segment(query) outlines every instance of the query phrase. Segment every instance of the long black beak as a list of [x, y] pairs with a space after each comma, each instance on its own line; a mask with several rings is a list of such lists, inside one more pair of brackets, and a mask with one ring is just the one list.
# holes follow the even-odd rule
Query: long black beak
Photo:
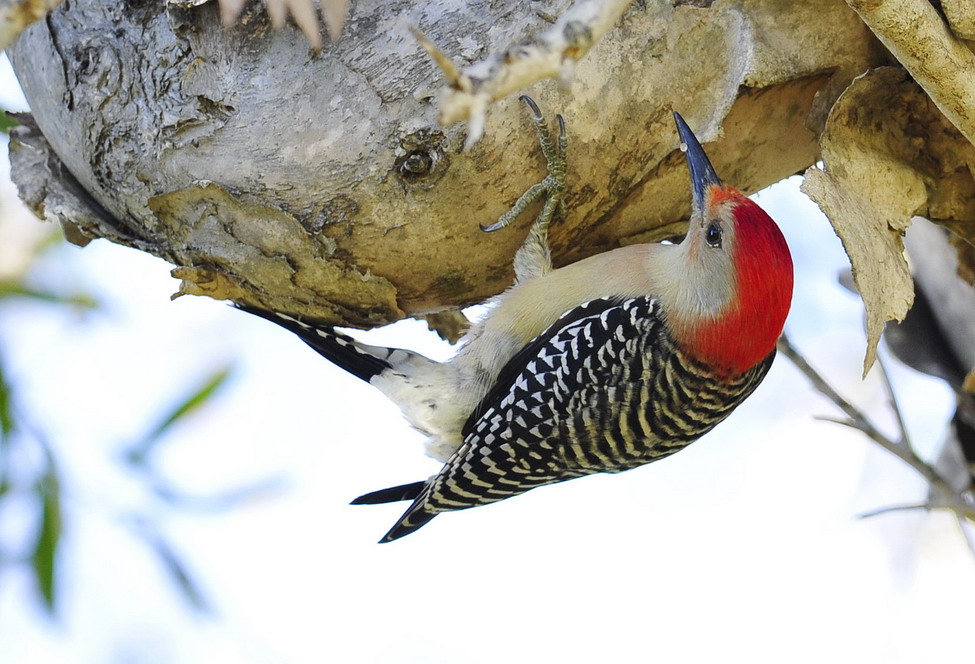
[[716, 174], [706, 154], [695, 136], [681, 116], [675, 111], [674, 116], [688, 165], [692, 187], [694, 209], [700, 209], [704, 206], [705, 195], [710, 185], [720, 185], [721, 181]]

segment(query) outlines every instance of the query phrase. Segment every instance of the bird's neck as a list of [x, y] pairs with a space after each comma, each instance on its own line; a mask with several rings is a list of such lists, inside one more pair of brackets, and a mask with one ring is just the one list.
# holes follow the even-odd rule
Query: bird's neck
[[793, 283], [793, 267], [790, 253], [780, 230], [760, 208], [748, 206], [737, 212], [737, 251], [733, 261], [734, 294], [727, 307], [716, 315], [697, 319], [672, 321], [671, 326], [675, 339], [683, 351], [714, 370], [720, 376], [731, 377], [743, 374], [771, 354], [783, 329], [791, 303]]

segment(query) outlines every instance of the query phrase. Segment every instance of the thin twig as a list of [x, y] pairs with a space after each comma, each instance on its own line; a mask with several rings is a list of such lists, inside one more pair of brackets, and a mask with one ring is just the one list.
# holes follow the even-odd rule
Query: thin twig
[[778, 349], [792, 361], [796, 366], [810, 381], [815, 389], [827, 397], [847, 415], [850, 421], [836, 421], [839, 423], [856, 428], [883, 446], [892, 453], [903, 458], [904, 454], [901, 448], [885, 436], [853, 405], [838, 393], [806, 360], [791, 343], [787, 335], [783, 334], [778, 343]]
[[886, 514], [896, 512], [921, 510], [930, 511], [935, 507], [928, 503], [918, 503], [916, 504], [895, 505], [878, 508], [858, 514], [856, 518], [863, 519], [872, 518]]
[[975, 538], [967, 526], [965, 519], [956, 513], [956, 518], [963, 536], [971, 552], [975, 555]]
[[903, 415], [902, 411], [897, 400], [896, 394], [892, 384], [886, 362], [882, 355], [878, 353], [877, 359], [881, 374], [887, 393], [889, 405], [895, 416], [898, 427], [900, 431], [900, 437], [899, 444], [908, 448], [916, 455], [915, 449], [909, 435]]
[[902, 460], [925, 478], [938, 495], [939, 502], [935, 504], [886, 509], [881, 511], [895, 509], [943, 508], [949, 509], [959, 517], [975, 522], [975, 507], [964, 500], [939, 473], [916, 454], [910, 445], [896, 443], [881, 433], [865, 415], [837, 392], [806, 360], [791, 343], [787, 335], [783, 334], [778, 343], [778, 348], [810, 381], [815, 389], [827, 397], [845, 413], [848, 419], [822, 418], [857, 429], [874, 441], [884, 449]]
[[946, 509], [951, 510], [960, 521], [960, 523], [964, 523], [964, 519], [975, 520], [975, 507], [967, 506], [963, 503], [957, 505], [953, 502], [936, 503], [928, 502], [923, 503], [887, 506], [859, 514], [858, 518], [864, 519], [871, 518], [885, 514], [895, 512], [921, 510], [930, 511], [938, 509]]

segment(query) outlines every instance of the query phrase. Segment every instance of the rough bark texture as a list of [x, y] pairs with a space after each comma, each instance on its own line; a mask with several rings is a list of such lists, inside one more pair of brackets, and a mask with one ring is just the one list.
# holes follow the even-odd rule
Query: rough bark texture
[[847, 0], [899, 62], [911, 75], [954, 126], [971, 141], [975, 141], [975, 105], [971, 104], [975, 96], [975, 53], [956, 35], [931, 3], [917, 0]]
[[962, 39], [970, 40], [975, 39], [975, 0], [941, 0], [941, 7], [948, 21], [953, 33]]
[[[10, 51], [42, 136], [26, 127], [12, 143], [15, 178], [37, 213], [77, 227], [81, 233], [148, 250], [177, 265], [183, 292], [232, 299], [306, 316], [366, 326], [477, 302], [505, 288], [511, 280], [510, 260], [528, 224], [485, 236], [477, 226], [495, 221], [525, 188], [542, 177], [543, 167], [525, 110], [514, 98], [503, 100], [488, 110], [484, 137], [464, 153], [465, 126], [437, 124], [438, 69], [408, 30], [415, 25], [461, 67], [524, 42], [550, 26], [545, 17], [563, 7], [560, 2], [357, 2], [352, 7], [342, 40], [315, 55], [295, 29], [271, 30], [261, 7], [251, 4], [235, 28], [222, 30], [213, 2], [185, 10], [153, 2], [109, 3], [89, 0], [66, 2], [24, 34]], [[727, 0], [705, 8], [655, 1], [635, 3], [576, 67], [566, 91], [547, 81], [528, 89], [547, 113], [564, 113], [570, 134], [568, 218], [551, 229], [557, 265], [619, 245], [678, 234], [689, 207], [688, 186], [670, 111], [679, 110], [702, 139], [724, 179], [751, 192], [810, 166], [818, 157], [817, 139], [832, 103], [855, 76], [886, 58], [856, 14], [840, 0]]]

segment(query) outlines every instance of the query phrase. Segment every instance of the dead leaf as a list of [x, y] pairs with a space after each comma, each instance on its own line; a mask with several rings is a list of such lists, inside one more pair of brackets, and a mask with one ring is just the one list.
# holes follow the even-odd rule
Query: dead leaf
[[819, 205], [830, 219], [850, 259], [857, 288], [865, 304], [867, 317], [867, 348], [864, 363], [864, 375], [875, 361], [877, 345], [887, 320], [903, 320], [913, 301], [913, 283], [905, 257], [902, 238], [914, 215], [926, 213], [928, 185], [937, 166], [926, 149], [928, 127], [940, 115], [922, 91], [901, 68], [886, 67], [873, 70], [856, 79], [834, 104], [821, 139], [824, 168], [808, 170], [802, 190]]
[[969, 394], [975, 394], [975, 369], [971, 370], [965, 378], [962, 386], [962, 390]]
[[975, 255], [966, 241], [974, 237], [975, 203], [975, 149], [904, 70], [890, 66], [871, 70], [854, 81], [833, 106], [820, 142], [825, 169], [809, 169], [802, 189], [827, 213], [851, 261], [855, 282], [866, 306], [868, 341], [863, 373], [872, 365], [881, 332], [887, 320], [902, 320], [913, 300], [911, 279], [903, 252], [902, 236], [914, 215], [923, 216], [952, 230], [957, 240], [960, 275], [965, 278], [975, 264]]

